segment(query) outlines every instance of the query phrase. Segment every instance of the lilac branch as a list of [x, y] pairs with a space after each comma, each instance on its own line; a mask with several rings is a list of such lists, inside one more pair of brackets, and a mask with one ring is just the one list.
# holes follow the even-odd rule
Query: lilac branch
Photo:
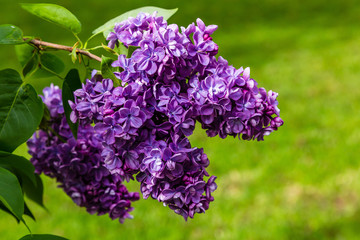
[[[62, 45], [57, 44], [43, 41], [36, 39], [31, 39], [29, 42], [29, 39], [25, 38], [24, 37], [24, 41], [28, 41], [28, 43], [35, 45], [35, 46], [40, 48], [43, 47], [47, 47], [55, 49], [62, 50], [66, 51], [71, 52], [73, 51], [73, 47]], [[86, 56], [97, 61], [101, 62], [101, 58], [85, 50], [80, 49], [76, 49], [76, 52], [79, 54], [85, 55]]]

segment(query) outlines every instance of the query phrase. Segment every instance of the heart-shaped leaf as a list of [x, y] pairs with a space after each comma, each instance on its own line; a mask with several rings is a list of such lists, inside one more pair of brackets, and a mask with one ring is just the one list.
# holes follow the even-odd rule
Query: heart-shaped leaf
[[151, 14], [157, 11], [157, 16], [161, 16], [166, 20], [170, 18], [173, 14], [175, 14], [178, 9], [165, 9], [151, 6], [147, 6], [129, 11], [117, 17], [110, 20], [104, 24], [93, 31], [93, 35], [96, 35], [100, 33], [103, 33], [104, 37], [106, 38], [111, 31], [113, 31], [113, 29], [116, 23], [119, 23], [129, 18], [130, 17], [136, 17], [140, 12], [147, 13]]
[[10, 210], [19, 220], [22, 219], [22, 216], [24, 212], [24, 201], [22, 192], [20, 184], [18, 181], [17, 177], [9, 171], [1, 167], [0, 168], [0, 200], [8, 210]]
[[56, 24], [69, 30], [74, 33], [78, 33], [81, 32], [81, 24], [79, 20], [70, 11], [63, 7], [55, 4], [39, 3], [34, 4], [28, 3], [24, 3], [20, 5], [22, 6], [22, 8], [31, 13], [39, 17], [48, 21]]
[[35, 131], [41, 121], [43, 113], [43, 104], [41, 99], [37, 94], [34, 88], [29, 84], [24, 84], [19, 74], [19, 73], [12, 69], [0, 70], [0, 150], [11, 152], [16, 149], [19, 145], [25, 142]]

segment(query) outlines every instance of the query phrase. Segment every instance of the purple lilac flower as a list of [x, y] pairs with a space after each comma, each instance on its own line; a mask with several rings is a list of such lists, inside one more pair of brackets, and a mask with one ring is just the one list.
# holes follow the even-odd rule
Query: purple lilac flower
[[122, 182], [136, 179], [140, 184], [140, 191], [145, 199], [149, 197], [156, 199], [186, 219], [193, 218], [195, 213], [204, 213], [215, 198], [211, 195], [216, 189], [215, 176], [210, 176], [206, 170], [210, 163], [203, 149], [191, 146], [188, 138], [193, 132], [197, 120], [210, 138], [217, 135], [223, 138], [231, 136], [246, 140], [261, 140], [283, 124], [278, 106], [277, 93], [260, 88], [255, 80], [250, 77], [250, 68], [235, 68], [220, 56], [216, 58], [218, 47], [212, 36], [218, 26], [206, 25], [200, 18], [186, 28], [174, 24], [168, 25], [164, 19], [153, 14], [140, 13], [136, 18], [130, 18], [116, 25], [113, 32], [108, 35], [109, 47], [113, 48], [119, 44], [138, 47], [129, 58], [122, 54], [111, 66], [119, 67], [120, 72], [114, 72], [115, 76], [121, 80], [121, 86], [113, 86], [111, 79], [105, 79], [95, 71], [82, 87], [74, 92], [75, 102], [69, 102], [72, 109], [71, 120], [79, 123], [79, 138], [74, 139], [64, 117], [59, 114], [63, 113], [60, 89], [53, 86], [44, 90], [43, 100], [51, 111], [51, 125], [66, 142], [47, 130], [40, 130], [28, 143], [33, 162], [37, 171], [56, 178], [67, 193], [78, 204], [87, 208], [89, 212], [101, 214], [108, 213], [112, 219], [117, 218], [121, 221], [130, 217], [129, 213], [132, 209], [130, 203], [139, 197], [138, 193], [128, 193]]
[[102, 161], [101, 152], [102, 147], [101, 145], [102, 139], [101, 135], [97, 134], [91, 125], [79, 126], [78, 138], [74, 139], [64, 117], [61, 96], [61, 90], [53, 85], [49, 88], [44, 88], [42, 99], [49, 110], [58, 109], [58, 114], [52, 114], [48, 127], [53, 129], [59, 133], [56, 136], [53, 132], [48, 130], [39, 130], [28, 142], [29, 152], [32, 156], [31, 161], [33, 163], [38, 174], [43, 173], [57, 180], [66, 193], [71, 197], [76, 204], [86, 208], [89, 213], [96, 213], [100, 215], [108, 213], [112, 219], [118, 219], [122, 222], [127, 218], [133, 218], [128, 212], [132, 211], [131, 202], [135, 201], [139, 199], [139, 194], [129, 192], [123, 184], [121, 178], [114, 178], [106, 167]]

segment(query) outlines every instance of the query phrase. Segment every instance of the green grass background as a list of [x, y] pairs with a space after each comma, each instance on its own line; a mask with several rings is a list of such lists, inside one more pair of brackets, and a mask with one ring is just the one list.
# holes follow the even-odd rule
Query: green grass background
[[[360, 239], [360, 233], [360, 114], [360, 2], [355, 0], [313, 0], [247, 0], [237, 1], [233, 0], [213, 1], [209, 0], [187, 1], [130, 1], [94, 0], [84, 1], [65, 0], [50, 2], [60, 4], [71, 10], [83, 24], [82, 39], [86, 39], [96, 27], [127, 10], [147, 5], [152, 5], [167, 8], [179, 8], [178, 13], [169, 21], [185, 26], [200, 17], [208, 24], [216, 24], [220, 27], [213, 37], [219, 46], [219, 54], [236, 67], [251, 66], [251, 75], [261, 86], [279, 93], [279, 105], [285, 124], [276, 132], [265, 138], [265, 142], [246, 142], [233, 139], [207, 138], [205, 132], [198, 128], [190, 139], [193, 145], [204, 148], [211, 162], [208, 172], [218, 176], [218, 189], [214, 194], [215, 199], [206, 214], [199, 214], [187, 222], [159, 203], [151, 199], [138, 201], [134, 204], [133, 219], [121, 224], [104, 216], [89, 215], [84, 209], [78, 207], [58, 188], [54, 180], [44, 177], [45, 187], [45, 202], [50, 213], [30, 203], [38, 222], [25, 218], [33, 232], [57, 234], [74, 240], [155, 239]], [[71, 45], [76, 41], [67, 31], [43, 21], [23, 11], [16, 3], [21, 1], [0, 1], [0, 24], [11, 23], [21, 27], [25, 34], [40, 37], [44, 40]], [[14, 219], [0, 212], [0, 239], [8, 240], [17, 239], [26, 234], [28, 230], [22, 225], [17, 225]], [[0, 69], [9, 67], [20, 69], [12, 46], [0, 46]], [[30, 79], [39, 89], [57, 79]], [[137, 183], [129, 184], [129, 189], [138, 190]], [[26, 154], [25, 147], [15, 151], [19, 154]], [[64, 59], [68, 57], [66, 53], [59, 53]]]

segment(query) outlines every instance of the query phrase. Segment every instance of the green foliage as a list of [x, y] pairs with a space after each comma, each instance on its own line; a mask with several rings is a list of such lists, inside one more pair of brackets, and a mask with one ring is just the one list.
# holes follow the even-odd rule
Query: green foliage
[[38, 184], [37, 183], [37, 179], [35, 174], [34, 173], [35, 169], [33, 165], [26, 159], [24, 157], [13, 154], [6, 152], [0, 151], [0, 167], [2, 167], [6, 168], [11, 171], [18, 176], [19, 176], [23, 183], [25, 182], [29, 182], [34, 185]]
[[0, 71], [0, 150], [11, 152], [17, 147], [28, 139], [35, 131], [41, 120], [43, 112], [43, 104], [41, 99], [37, 94], [32, 85], [23, 83], [19, 74], [15, 70], [9, 69]]
[[[37, 49], [30, 45], [25, 44], [15, 46], [15, 51], [21, 66], [25, 69], [26, 65], [32, 60], [32, 58], [36, 57], [38, 66], [37, 71], [33, 75], [34, 78], [46, 78], [54, 76], [54, 74], [59, 74], [63, 72], [65, 68], [64, 62], [57, 56], [53, 54], [47, 53], [42, 53]], [[39, 60], [37, 55], [41, 55]]]
[[39, 67], [39, 56], [34, 52], [30, 59], [29, 60], [25, 65], [22, 72], [22, 73], [25, 78], [28, 74], [32, 75], [35, 71], [36, 72]]
[[35, 217], [25, 202], [24, 203], [24, 215], [27, 215], [28, 216], [35, 221], [36, 221]]
[[0, 200], [9, 211], [19, 220], [21, 220], [24, 212], [24, 201], [22, 193], [21, 187], [16, 176], [9, 171], [1, 167], [0, 168]]
[[19, 28], [13, 25], [9, 24], [3, 24], [5, 25], [0, 25], [0, 44], [20, 44], [24, 43], [22, 30]]
[[144, 7], [132, 10], [125, 13], [117, 17], [110, 20], [93, 31], [93, 35], [96, 35], [100, 33], [103, 33], [104, 37], [106, 38], [110, 32], [111, 32], [115, 25], [115, 24], [127, 19], [130, 17], [136, 17], [138, 13], [142, 12], [151, 14], [155, 11], [159, 12], [158, 13], [158, 16], [162, 16], [165, 20], [169, 19], [172, 15], [176, 13], [177, 9], [178, 8], [172, 9], [165, 9], [156, 7], [152, 7], [151, 6], [147, 7]]
[[[42, 53], [40, 56], [40, 67], [45, 69], [46, 70], [45, 72], [49, 74], [46, 76], [51, 76], [53, 72], [54, 73], [59, 74], [63, 72], [65, 68], [65, 64], [64, 63], [60, 58], [53, 54], [47, 53]], [[44, 77], [47, 75], [43, 76]]]
[[42, 3], [36, 4], [26, 3], [22, 3], [21, 5], [23, 9], [24, 9], [34, 15], [39, 17], [52, 23], [54, 23], [62, 27], [67, 29], [76, 34], [81, 32], [81, 24], [77, 18], [70, 11], [63, 7], [55, 4], [48, 4]]
[[70, 120], [70, 115], [72, 110], [70, 106], [69, 105], [68, 100], [70, 100], [74, 102], [74, 96], [73, 92], [77, 89], [81, 88], [81, 82], [79, 74], [77, 69], [71, 69], [66, 76], [62, 87], [62, 98], [66, 119], [69, 125], [74, 137], [77, 138], [78, 124], [78, 122], [74, 123]]
[[32, 181], [24, 181], [22, 182], [22, 186], [23, 190], [27, 197], [40, 206], [46, 209], [43, 200], [43, 194], [44, 190], [43, 183], [39, 175], [38, 174], [34, 174], [36, 182], [35, 181], [35, 185]]
[[102, 56], [101, 67], [101, 73], [104, 78], [108, 78], [113, 80], [114, 84], [114, 86], [119, 86], [120, 84], [119, 80], [116, 78], [113, 72], [115, 71], [115, 67], [114, 69], [111, 65], [115, 60], [112, 58], [104, 56]]

